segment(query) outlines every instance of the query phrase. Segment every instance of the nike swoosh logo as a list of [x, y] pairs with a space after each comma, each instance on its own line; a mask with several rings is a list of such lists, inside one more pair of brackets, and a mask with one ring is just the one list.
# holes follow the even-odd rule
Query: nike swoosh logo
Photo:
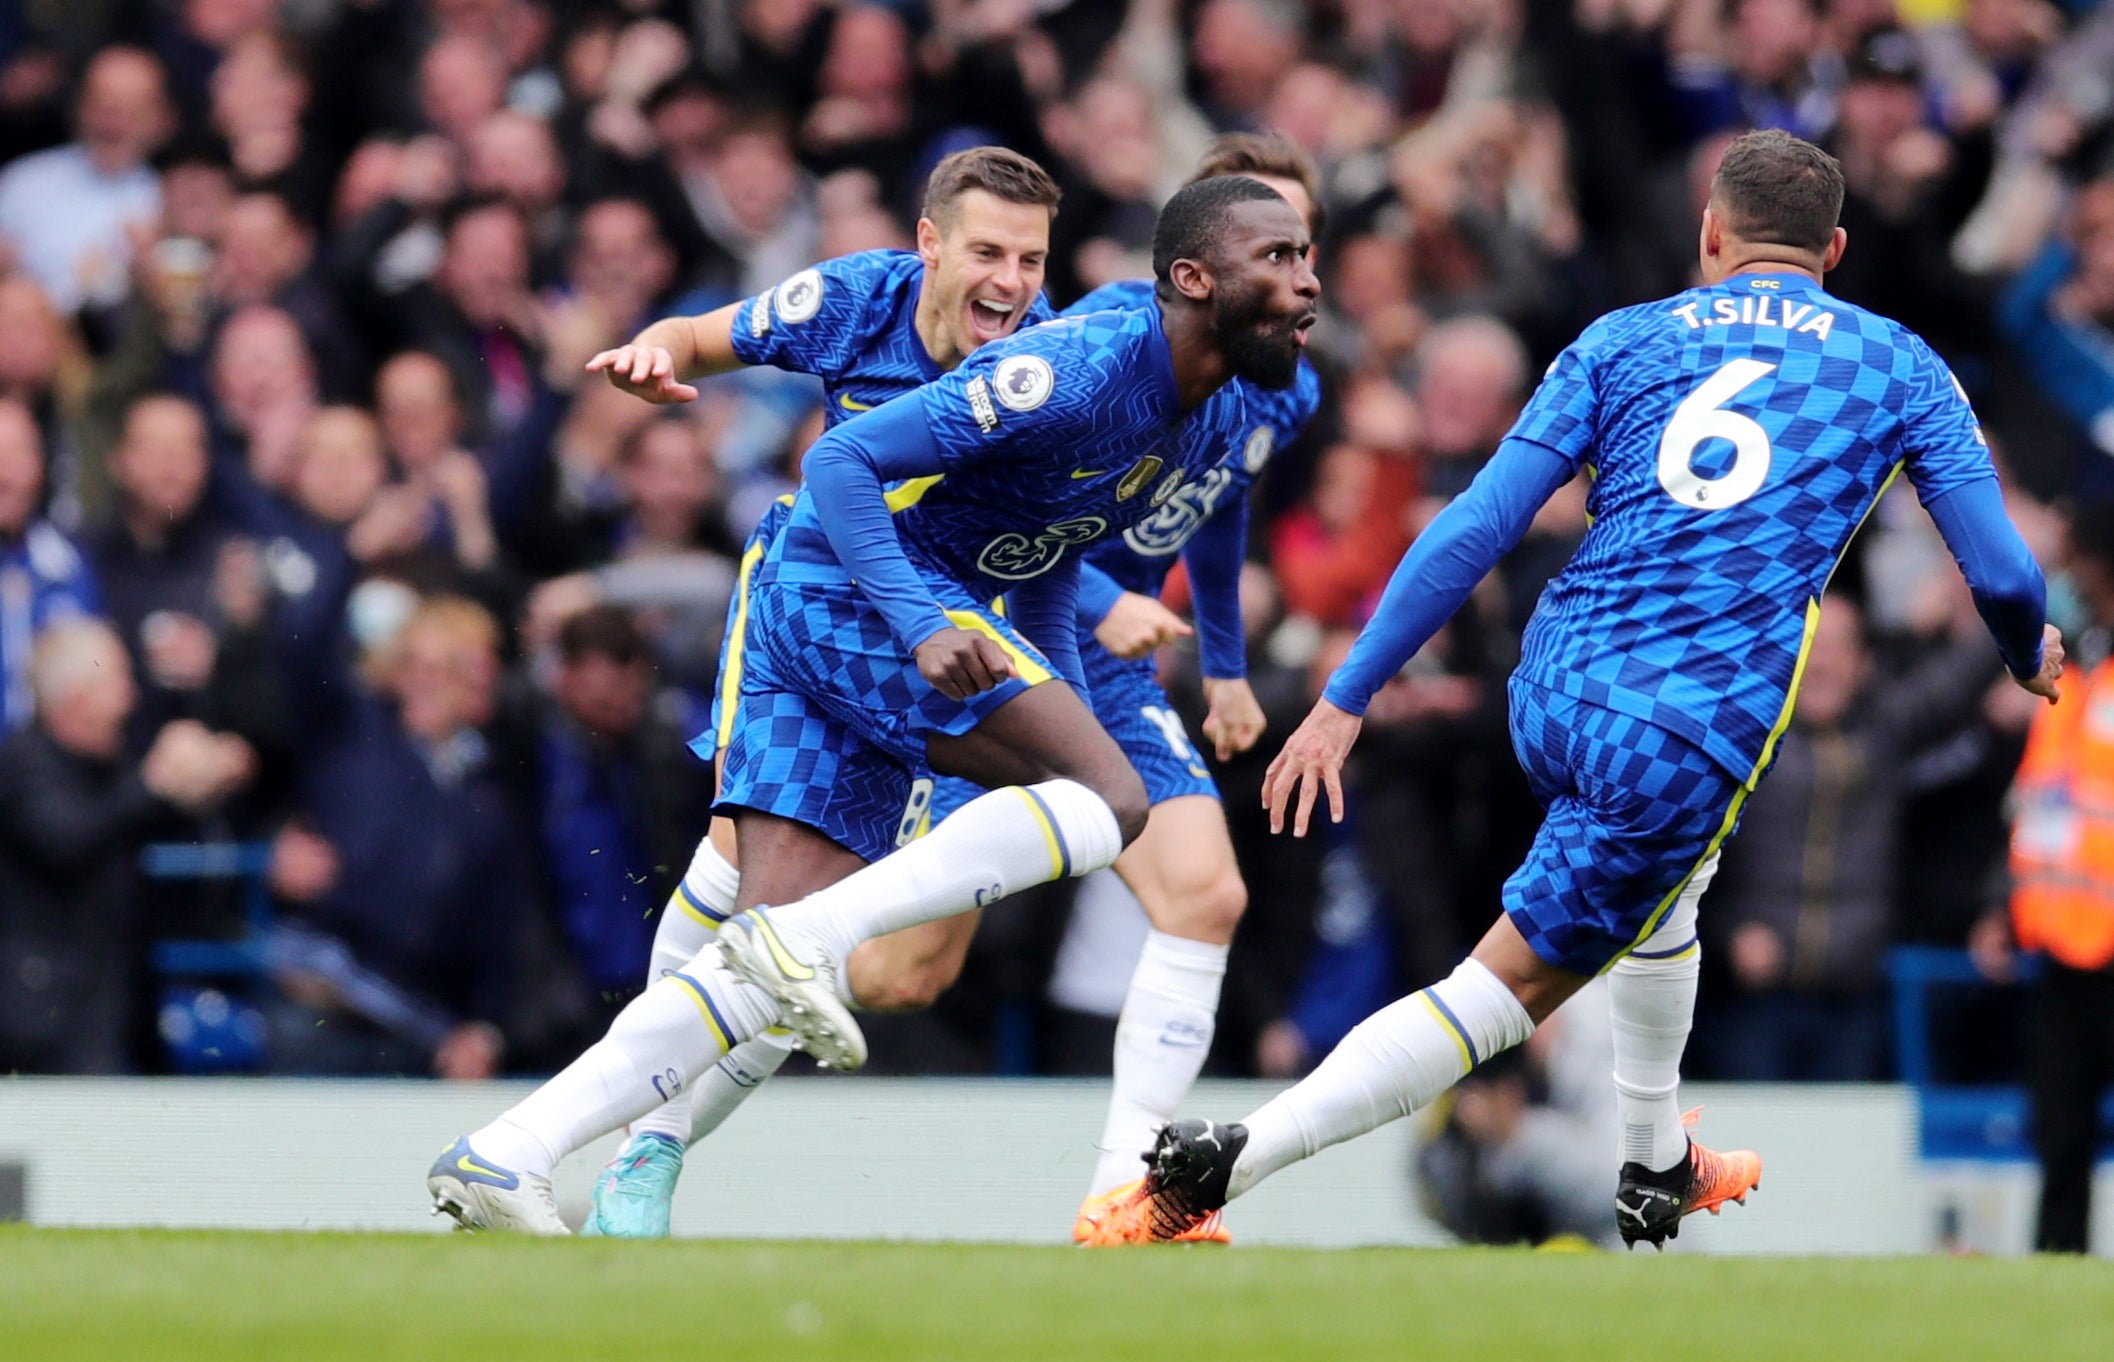
[[812, 980], [815, 976], [813, 969], [802, 964], [781, 942], [767, 921], [758, 915], [751, 913], [752, 918], [777, 966], [788, 978], [798, 981]]
[[1070, 476], [1074, 481], [1103, 476], [1106, 470], [1073, 470]]
[[839, 404], [844, 410], [854, 412], [863, 412], [873, 410], [873, 406], [858, 401], [848, 395], [840, 395]]
[[508, 1180], [510, 1176], [503, 1171], [485, 1167], [475, 1162], [470, 1154], [464, 1154], [458, 1158], [456, 1166], [461, 1171], [475, 1175], [485, 1176], [501, 1180]]

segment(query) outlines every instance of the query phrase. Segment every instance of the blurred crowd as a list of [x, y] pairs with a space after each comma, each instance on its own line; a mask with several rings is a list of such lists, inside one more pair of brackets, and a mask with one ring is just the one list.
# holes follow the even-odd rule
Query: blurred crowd
[[[1213, 1065], [1224, 1074], [1297, 1074], [1372, 1006], [1445, 972], [1486, 925], [1539, 816], [1506, 744], [1502, 686], [1537, 594], [1585, 532], [1585, 489], [1562, 492], [1463, 614], [1376, 700], [1354, 772], [1353, 818], [1305, 843], [1268, 837], [1256, 802], [1262, 770], [1364, 618], [1400, 553], [1491, 453], [1546, 363], [1595, 314], [1687, 286], [1702, 195], [1727, 137], [1763, 125], [1821, 140], [1844, 164], [1851, 251], [1830, 289], [1923, 333], [1970, 390], [2073, 636], [2113, 623], [2063, 584], [2067, 524], [2114, 486], [2114, 5], [2016, 0], [31, 0], [0, 8], [0, 1072], [210, 1070], [482, 1076], [558, 1065], [642, 984], [655, 918], [705, 825], [710, 775], [684, 743], [703, 724], [736, 548], [820, 429], [813, 381], [761, 370], [709, 382], [695, 405], [660, 410], [586, 377], [582, 362], [660, 316], [714, 309], [836, 253], [909, 245], [923, 176], [946, 151], [996, 141], [1036, 156], [1064, 186], [1048, 279], [1053, 302], [1148, 271], [1153, 214], [1218, 130], [1277, 128], [1322, 166], [1325, 409], [1258, 489], [1243, 600], [1270, 736], [1219, 772], [1254, 905], [1235, 946]], [[1899, 941], [1973, 946], [1992, 973], [2005, 971], [2004, 804], [2029, 723], [1929, 522], [1903, 490], [1888, 496], [1836, 582], [1794, 727], [1705, 908], [1709, 967], [1691, 1070], [1699, 1076], [1856, 1080], [1890, 1073], [1883, 961]], [[1074, 1073], [1107, 1066], [1114, 1007], [1076, 965], [1122, 945], [1130, 904], [1094, 882], [1031, 893], [990, 919], [963, 984], [930, 1015], [877, 1022], [876, 1068]], [[141, 851], [175, 842], [264, 848], [203, 872]], [[240, 939], [250, 974], [163, 947]], [[1172, 691], [1197, 714], [1193, 656], [1163, 658]]]

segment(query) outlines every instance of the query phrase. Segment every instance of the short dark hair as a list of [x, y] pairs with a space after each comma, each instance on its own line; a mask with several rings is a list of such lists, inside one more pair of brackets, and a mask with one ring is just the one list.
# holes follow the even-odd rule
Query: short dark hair
[[605, 603], [591, 606], [567, 618], [559, 630], [557, 640], [559, 654], [566, 664], [574, 664], [589, 656], [603, 657], [620, 666], [633, 666], [649, 660], [651, 651], [649, 640], [632, 612], [621, 606]]
[[1262, 182], [1243, 175], [1227, 175], [1198, 180], [1184, 186], [1166, 203], [1156, 222], [1153, 240], [1153, 269], [1155, 280], [1162, 285], [1170, 284], [1172, 264], [1181, 259], [1202, 260], [1210, 257], [1227, 231], [1227, 219], [1234, 205], [1252, 202], [1288, 202]]
[[1826, 251], [1839, 220], [1845, 187], [1839, 163], [1816, 145], [1776, 129], [1746, 133], [1729, 144], [1711, 184], [1711, 204], [1729, 229], [1743, 241], [1792, 247], [1817, 253]]
[[960, 199], [970, 190], [981, 190], [1009, 203], [1045, 206], [1054, 219], [1062, 192], [1048, 172], [1030, 157], [1001, 146], [978, 146], [951, 153], [939, 161], [928, 178], [920, 213], [944, 231], [951, 228]]
[[1319, 236], [1323, 218], [1318, 167], [1305, 150], [1280, 133], [1227, 132], [1211, 141], [1188, 183], [1227, 175], [1266, 176], [1300, 183], [1312, 208], [1309, 232]]

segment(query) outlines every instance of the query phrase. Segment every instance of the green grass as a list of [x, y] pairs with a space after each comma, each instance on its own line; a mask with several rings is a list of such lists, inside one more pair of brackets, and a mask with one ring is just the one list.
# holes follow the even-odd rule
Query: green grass
[[2114, 1266], [2079, 1260], [1749, 1259], [1482, 1250], [1325, 1252], [1195, 1248], [1104, 1253], [971, 1245], [538, 1242], [499, 1238], [28, 1230], [0, 1229], [0, 1358], [329, 1362], [589, 1360], [859, 1359], [863, 1362], [1023, 1359], [1465, 1359], [1907, 1359], [2096, 1359], [2114, 1358]]

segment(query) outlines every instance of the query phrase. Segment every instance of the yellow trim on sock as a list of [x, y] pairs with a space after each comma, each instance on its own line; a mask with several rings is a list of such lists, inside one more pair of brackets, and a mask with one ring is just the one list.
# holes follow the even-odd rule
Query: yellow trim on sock
[[722, 1026], [713, 1009], [699, 987], [685, 976], [678, 973], [668, 976], [688, 993], [723, 1054], [730, 1052], [734, 1043]]
[[1020, 796], [1044, 834], [1046, 846], [1052, 861], [1051, 880], [1063, 878], [1066, 863], [1057, 831], [1040, 803], [1023, 787], [1009, 787]]
[[1433, 1018], [1456, 1041], [1464, 1074], [1473, 1068], [1473, 1053], [1465, 1036], [1455, 1024], [1447, 1018], [1428, 990], [1420, 990], [1417, 995]]

